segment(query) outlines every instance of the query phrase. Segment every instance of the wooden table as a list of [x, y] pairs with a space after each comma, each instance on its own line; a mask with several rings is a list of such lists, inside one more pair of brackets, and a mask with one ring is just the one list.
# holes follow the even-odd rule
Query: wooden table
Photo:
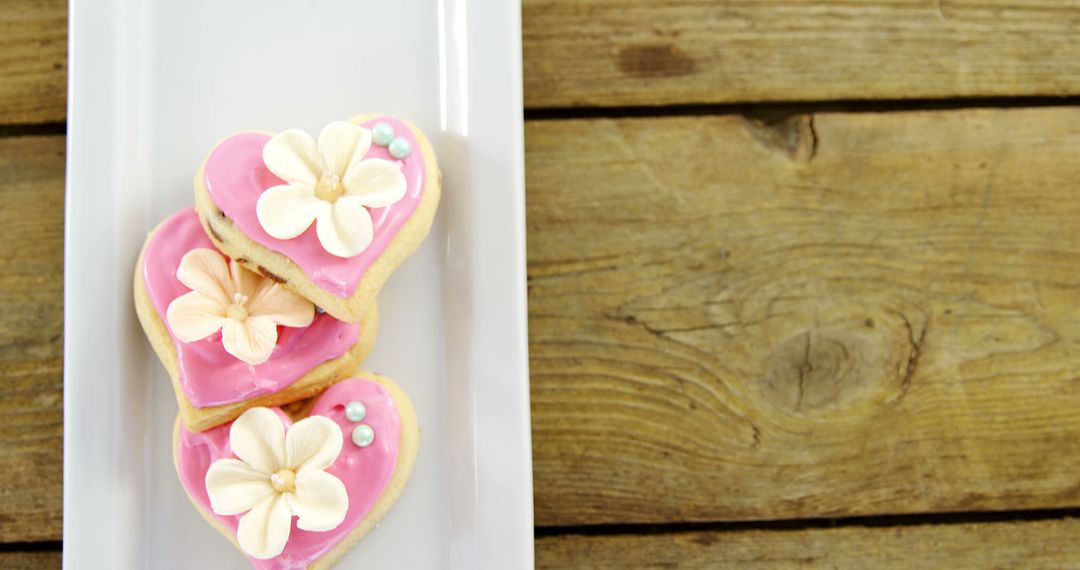
[[[957, 568], [1080, 567], [1080, 324], [1080, 2], [1073, 0], [741, 0], [524, 0], [529, 291], [538, 567], [543, 568]], [[4, 227], [0, 261], [0, 568], [57, 567], [61, 545], [62, 261], [66, 16], [64, 1], [5, 0], [0, 6], [0, 227]]]

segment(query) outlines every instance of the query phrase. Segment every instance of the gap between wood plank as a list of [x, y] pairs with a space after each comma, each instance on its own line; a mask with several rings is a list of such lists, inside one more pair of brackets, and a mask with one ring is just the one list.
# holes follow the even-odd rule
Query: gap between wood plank
[[62, 541], [57, 540], [55, 541], [23, 542], [0, 543], [0, 553], [7, 552], [37, 552], [58, 551], [62, 550]]
[[[926, 110], [958, 110], [970, 108], [1004, 108], [1080, 106], [1080, 96], [1062, 97], [1019, 97], [967, 98], [924, 100], [867, 100], [801, 101], [726, 104], [683, 104], [656, 106], [552, 108], [524, 108], [524, 120], [531, 121], [600, 118], [636, 118], [741, 114], [746, 115], [768, 114], [781, 115], [828, 112], [867, 113], [881, 113]], [[29, 124], [0, 124], [0, 138], [36, 136], [67, 135], [67, 122], [50, 122]]]
[[[971, 512], [818, 519], [802, 519], [765, 521], [647, 524], [618, 524], [554, 527], [548, 526], [534, 527], [535, 538], [545, 538], [572, 535], [595, 536], [648, 535], [699, 532], [735, 532], [751, 530], [765, 530], [798, 532], [807, 530], [852, 527], [879, 528], [982, 523], [1006, 523], [1047, 521], [1080, 517], [1080, 508], [1024, 510], [997, 512]], [[0, 543], [0, 552], [37, 552], [62, 550], [62, 541]]]
[[524, 119], [530, 121], [605, 118], [648, 118], [655, 117], [775, 114], [782, 115], [829, 112], [860, 113], [883, 113], [913, 111], [940, 111], [976, 108], [996, 108], [1001, 109], [1018, 108], [1080, 106], [1080, 96], [1062, 97], [1008, 97], [911, 100], [858, 100], [804, 101], [718, 104], [682, 104], [657, 106], [602, 107], [552, 108], [525, 108]]
[[614, 524], [567, 526], [539, 526], [534, 529], [535, 538], [541, 538], [574, 535], [596, 536], [647, 535], [698, 532], [735, 532], [753, 530], [787, 531], [796, 532], [808, 530], [853, 527], [879, 528], [980, 523], [1006, 523], [1046, 521], [1080, 517], [1080, 507], [1057, 509], [1022, 510], [991, 512], [926, 513], [922, 514], [856, 517], [720, 522], [645, 524]]
[[65, 136], [67, 131], [67, 126], [66, 122], [57, 122], [53, 123], [21, 124], [0, 124], [0, 138], [9, 138], [31, 136], [52, 136], [56, 135]]

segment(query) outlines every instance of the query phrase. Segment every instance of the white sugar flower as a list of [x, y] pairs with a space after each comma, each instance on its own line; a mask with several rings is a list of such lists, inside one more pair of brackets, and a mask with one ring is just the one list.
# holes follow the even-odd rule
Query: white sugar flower
[[172, 331], [178, 339], [184, 342], [192, 342], [203, 339], [221, 330], [223, 346], [228, 353], [249, 364], [258, 364], [267, 360], [275, 347], [278, 335], [277, 326], [304, 327], [314, 320], [314, 305], [305, 299], [284, 289], [271, 280], [244, 269], [231, 259], [227, 265], [224, 257], [216, 251], [199, 247], [183, 255], [176, 274], [179, 281], [193, 290], [173, 300], [167, 308], [166, 317]]
[[283, 420], [269, 408], [252, 408], [237, 418], [231, 426], [229, 444], [237, 459], [229, 458], [216, 460], [207, 471], [205, 482], [213, 512], [221, 516], [242, 514], [237, 530], [237, 539], [244, 552], [257, 559], [273, 558], [282, 552], [291, 532], [292, 516], [298, 516], [297, 528], [308, 531], [330, 531], [342, 523], [347, 512], [349, 499], [344, 485], [340, 479], [324, 471], [336, 461], [343, 444], [343, 433], [337, 424], [324, 416], [311, 416], [296, 423], [286, 431]]
[[270, 187], [260, 195], [256, 208], [259, 223], [268, 234], [277, 239], [290, 239], [299, 236], [315, 221], [318, 240], [326, 251], [338, 257], [352, 257], [363, 251], [373, 240], [373, 223], [368, 209], [388, 206], [400, 200], [406, 192], [407, 184], [400, 167], [392, 161], [374, 158], [364, 160], [372, 141], [371, 131], [353, 123], [339, 121], [328, 124], [319, 135], [318, 147], [308, 134], [297, 129], [287, 130], [271, 138], [263, 150], [263, 160], [269, 170], [288, 184]]

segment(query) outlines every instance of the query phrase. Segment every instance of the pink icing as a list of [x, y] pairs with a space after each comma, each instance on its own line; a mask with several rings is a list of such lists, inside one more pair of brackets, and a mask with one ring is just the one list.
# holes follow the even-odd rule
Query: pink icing
[[[344, 443], [336, 462], [327, 471], [340, 479], [347, 489], [349, 504], [344, 523], [332, 530], [323, 533], [299, 530], [294, 517], [289, 539], [281, 555], [269, 560], [250, 559], [255, 568], [268, 570], [303, 569], [325, 554], [352, 531], [371, 509], [382, 494], [393, 474], [396, 467], [401, 426], [397, 408], [392, 397], [383, 386], [369, 379], [353, 378], [337, 383], [320, 396], [309, 414], [326, 416], [338, 424], [343, 431]], [[180, 426], [177, 467], [181, 482], [191, 498], [204, 510], [212, 512], [204, 480], [209, 466], [218, 459], [234, 457], [229, 444], [230, 423], [199, 433], [192, 433]], [[351, 440], [352, 429], [361, 423], [370, 426], [375, 434], [374, 442], [366, 448], [357, 447]], [[350, 401], [361, 401], [368, 411], [361, 422], [355, 423], [345, 418], [344, 407]], [[241, 516], [214, 516], [235, 534]], [[288, 425], [292, 423], [280, 409], [274, 408]]]
[[425, 179], [425, 167], [423, 157], [410, 128], [400, 121], [391, 117], [379, 117], [362, 123], [366, 128], [382, 121], [390, 124], [397, 136], [405, 138], [413, 150], [403, 161], [392, 158], [386, 148], [373, 143], [365, 158], [382, 158], [401, 163], [408, 185], [406, 194], [400, 201], [385, 208], [370, 209], [374, 226], [373, 241], [362, 253], [350, 258], [339, 258], [325, 251], [318, 240], [314, 224], [298, 237], [287, 240], [275, 239], [264, 231], [257, 219], [256, 204], [262, 191], [285, 182], [267, 170], [262, 158], [262, 149], [271, 137], [262, 133], [239, 133], [224, 140], [210, 153], [205, 166], [205, 186], [214, 203], [244, 234], [261, 245], [288, 257], [308, 275], [316, 285], [339, 297], [347, 297], [353, 293], [367, 270], [383, 251], [412, 214], [421, 200]]
[[[222, 346], [220, 332], [198, 342], [182, 343], [169, 331], [177, 350], [180, 386], [188, 400], [196, 407], [223, 405], [278, 391], [290, 385], [310, 370], [322, 363], [342, 356], [359, 340], [360, 326], [340, 321], [327, 314], [318, 314], [310, 326], [301, 328], [279, 327], [278, 343], [269, 359], [262, 364], [250, 365], [228, 354]], [[171, 301], [190, 290], [176, 278], [176, 271], [184, 254], [195, 248], [216, 248], [205, 234], [194, 210], [189, 208], [175, 213], [163, 223], [146, 247], [142, 272], [145, 286], [153, 307], [167, 327], [166, 310]]]

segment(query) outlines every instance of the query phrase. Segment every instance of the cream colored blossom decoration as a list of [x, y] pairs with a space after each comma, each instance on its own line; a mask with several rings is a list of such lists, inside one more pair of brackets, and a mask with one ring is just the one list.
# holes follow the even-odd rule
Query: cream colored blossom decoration
[[237, 530], [237, 539], [244, 552], [257, 559], [273, 558], [282, 552], [289, 538], [293, 515], [298, 516], [297, 528], [308, 531], [330, 531], [342, 523], [348, 509], [349, 499], [343, 481], [324, 471], [335, 462], [343, 446], [343, 433], [337, 424], [324, 416], [311, 416], [296, 423], [286, 431], [283, 421], [273, 410], [253, 407], [240, 416], [231, 426], [229, 443], [236, 458], [219, 459], [212, 464], [206, 474], [205, 483], [213, 512], [222, 516], [242, 514]]
[[275, 282], [247, 270], [231, 260], [227, 263], [221, 254], [211, 249], [199, 248], [190, 251], [183, 256], [176, 273], [178, 280], [193, 290], [175, 299], [168, 306], [166, 316], [170, 328], [175, 336], [183, 342], [194, 342], [205, 338], [221, 330], [223, 347], [228, 353], [249, 364], [258, 364], [268, 360], [277, 342], [277, 326], [302, 327], [311, 324], [314, 318], [314, 304], [282, 288]]
[[352, 257], [366, 249], [373, 239], [373, 223], [368, 209], [388, 206], [400, 200], [406, 192], [407, 184], [404, 174], [395, 162], [377, 158], [363, 159], [372, 143], [371, 131], [353, 123], [339, 121], [328, 124], [320, 133], [317, 146], [308, 133], [295, 129], [287, 130], [271, 138], [263, 150], [263, 159], [268, 169], [287, 183], [269, 188], [260, 195], [256, 208], [259, 223], [268, 234], [277, 239], [292, 239], [303, 233], [315, 221], [318, 239], [325, 250], [338, 257]]

